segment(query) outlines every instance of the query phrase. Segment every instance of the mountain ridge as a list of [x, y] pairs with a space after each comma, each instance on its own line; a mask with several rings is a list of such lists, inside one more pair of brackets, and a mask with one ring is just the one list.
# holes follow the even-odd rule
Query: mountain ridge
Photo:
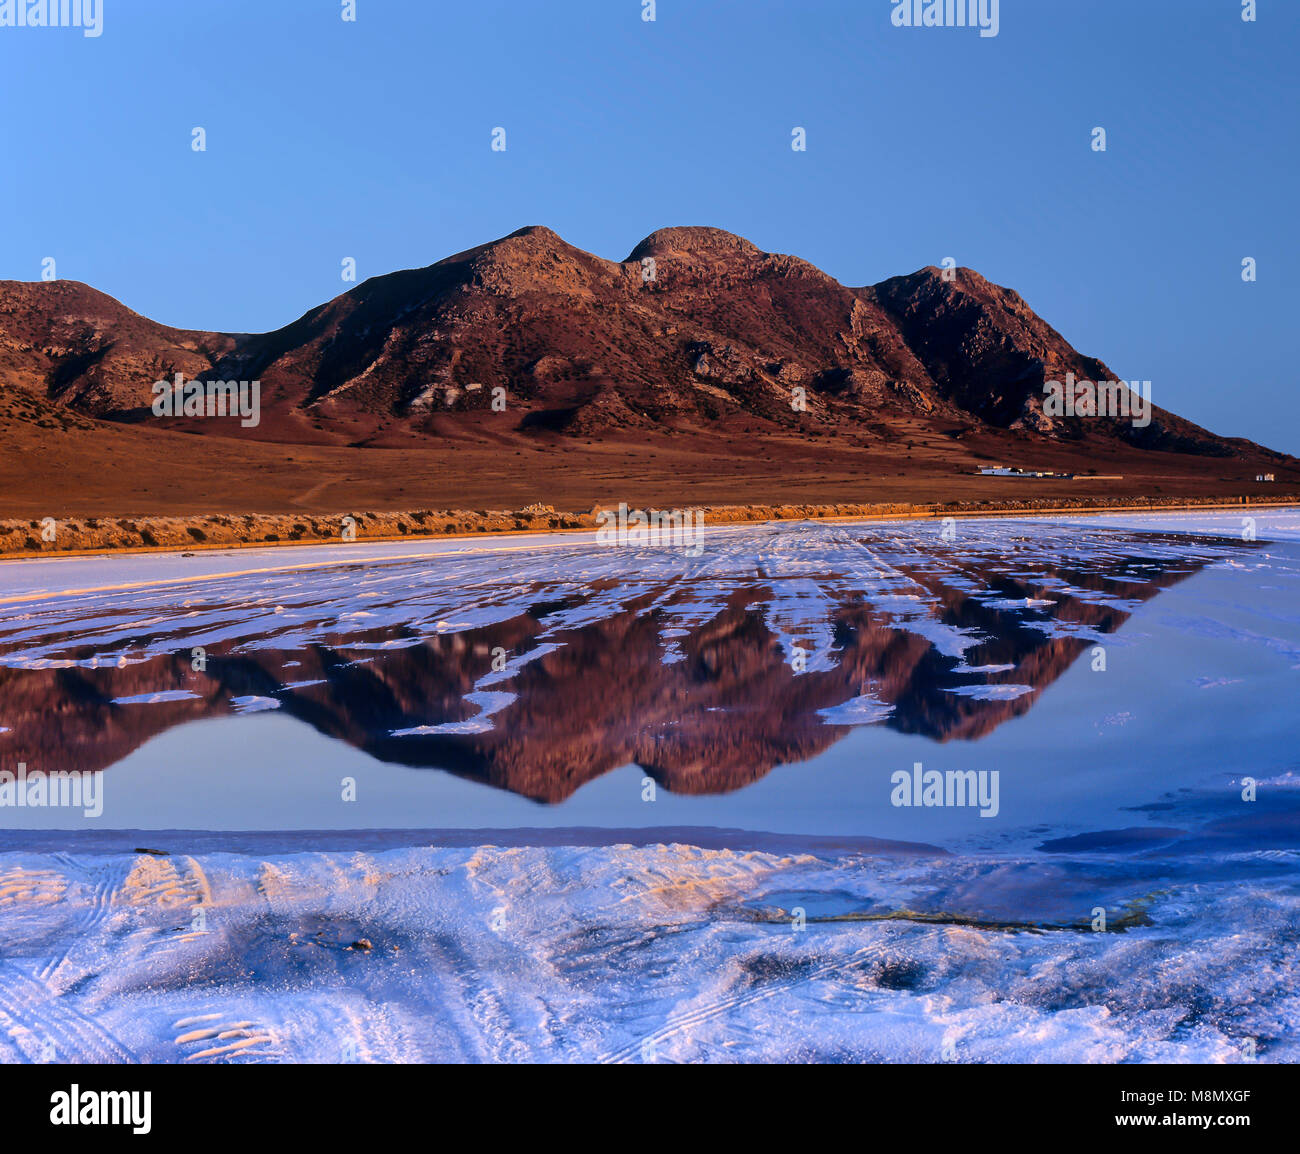
[[[980, 461], [1091, 471], [1199, 475], [1208, 459], [1224, 461], [1222, 481], [1248, 483], [1260, 471], [1300, 474], [1297, 460], [1241, 438], [1220, 436], [1154, 404], [1146, 428], [1119, 417], [1053, 416], [1043, 410], [1046, 380], [1119, 380], [1102, 359], [1079, 352], [1017, 293], [970, 269], [926, 267], [867, 286], [848, 287], [800, 257], [765, 251], [744, 238], [710, 226], [674, 226], [649, 233], [619, 262], [579, 250], [546, 226], [532, 225], [424, 266], [373, 276], [268, 333], [227, 333], [163, 326], [78, 281], [0, 282], [0, 437], [58, 456], [57, 436], [74, 428], [120, 456], [175, 452], [175, 435], [252, 445], [398, 449], [447, 455], [472, 445], [484, 452], [588, 452], [590, 447], [712, 438], [729, 455], [745, 445], [787, 454], [792, 444], [818, 450], [906, 458], [917, 445], [928, 454], [925, 474], [975, 473]], [[251, 429], [221, 418], [155, 417], [152, 386], [177, 374], [192, 379], [260, 381], [260, 421]], [[852, 487], [826, 497], [861, 500], [867, 495]], [[131, 427], [141, 436], [124, 440], [112, 432]]]
[[[1051, 419], [1042, 413], [1040, 386], [1054, 374], [1117, 381], [1101, 360], [1080, 354], [1018, 296], [971, 270], [926, 268], [861, 288], [848, 287], [799, 257], [765, 252], [744, 238], [709, 226], [658, 229], [636, 244], [624, 262], [609, 261], [572, 246], [547, 227], [532, 225], [423, 267], [374, 276], [278, 329], [258, 335], [174, 329], [143, 317], [94, 289], [74, 282], [0, 282], [0, 380], [45, 386], [46, 397], [90, 417], [138, 421], [147, 413], [153, 382], [174, 375], [263, 380], [264, 403], [289, 419], [405, 421], [434, 434], [435, 415], [484, 404], [501, 387], [540, 426], [586, 434], [617, 425], [717, 419], [720, 406], [735, 406], [757, 419], [789, 425], [800, 415], [814, 422], [881, 410], [955, 419], [1076, 439], [1098, 433], [1143, 442], [1107, 417]], [[1225, 440], [1161, 409], [1146, 442], [1164, 441], [1185, 452], [1227, 456]], [[272, 421], [270, 439], [293, 441], [292, 420]]]

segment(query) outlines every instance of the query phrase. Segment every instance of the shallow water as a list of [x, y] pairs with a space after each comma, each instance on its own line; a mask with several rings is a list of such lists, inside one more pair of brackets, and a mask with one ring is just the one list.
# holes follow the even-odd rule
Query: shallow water
[[[1256, 540], [1032, 521], [962, 521], [949, 541], [936, 523], [771, 526], [718, 530], [699, 559], [668, 551], [594, 548], [586, 538], [496, 550], [378, 547], [360, 562], [344, 548], [182, 558], [126, 558], [45, 565], [43, 593], [21, 586], [26, 567], [0, 568], [0, 768], [102, 771], [103, 815], [91, 822], [70, 811], [0, 808], [6, 827], [255, 829], [708, 826], [985, 846], [1027, 843], [1132, 821], [1136, 808], [1170, 805], [1185, 793], [1234, 796], [1239, 777], [1282, 781], [1294, 767], [1292, 704], [1300, 658], [1300, 543]], [[999, 774], [997, 814], [968, 807], [895, 807], [893, 774], [923, 769]], [[133, 587], [53, 596], [54, 589], [112, 585]], [[356, 780], [356, 801], [343, 801], [344, 779]]]
[[[866, 1057], [919, 1060], [1238, 1060], [1246, 1050], [1281, 1061], [1291, 1050], [1300, 891], [1300, 759], [1294, 703], [1300, 668], [1300, 515], [1258, 512], [1250, 534], [1236, 515], [958, 521], [946, 535], [938, 522], [727, 527], [709, 532], [703, 553], [599, 548], [587, 537], [29, 562], [0, 568], [0, 766], [96, 773], [104, 811], [0, 807], [11, 850], [0, 857], [0, 905], [28, 1001], [0, 1001], [0, 1016], [49, 1024], [56, 1006], [102, 1025], [137, 1058], [337, 1058], [315, 1014], [357, 976], [353, 949], [309, 963], [265, 934], [367, 936], [366, 989], [337, 1045], [381, 1060], [430, 1055], [499, 1056], [485, 1038], [522, 1057]], [[261, 958], [251, 999], [270, 1039], [211, 1054], [164, 1036], [199, 997], [169, 976], [196, 967], [227, 1000], [225, 969], [240, 955]], [[898, 780], [916, 767], [997, 785], [984, 805], [902, 805]], [[490, 973], [467, 986], [467, 966], [490, 967], [498, 954], [533, 982], [529, 1013], [475, 1012], [508, 996]], [[581, 978], [622, 968], [636, 995], [591, 992]], [[197, 905], [221, 915], [222, 934], [170, 925]], [[425, 964], [433, 986], [400, 990], [412, 954]], [[610, 893], [635, 879], [641, 898], [615, 915]], [[268, 831], [226, 840], [174, 830]], [[415, 1023], [445, 1014], [438, 1039]], [[662, 977], [688, 957], [699, 971]]]

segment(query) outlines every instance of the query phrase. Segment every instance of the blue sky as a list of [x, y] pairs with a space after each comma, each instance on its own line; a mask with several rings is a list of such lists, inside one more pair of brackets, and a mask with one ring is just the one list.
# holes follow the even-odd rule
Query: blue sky
[[[655, 23], [643, 22], [639, 0], [357, 0], [355, 24], [341, 20], [341, 0], [104, 0], [103, 35], [89, 39], [74, 29], [0, 28], [0, 279], [36, 280], [51, 255], [61, 278], [85, 281], [166, 324], [238, 331], [274, 329], [344, 290], [339, 262], [352, 256], [363, 277], [428, 263], [528, 224], [547, 224], [576, 246], [621, 260], [645, 234], [663, 226], [707, 223], [811, 260], [848, 285], [865, 284], [952, 258], [1017, 291], [1082, 352], [1101, 357], [1124, 378], [1152, 380], [1153, 400], [1214, 429], [1300, 454], [1300, 404], [1293, 381], [1292, 328], [1300, 295], [1295, 281], [1300, 2], [1260, 0], [1257, 22], [1243, 23], [1240, 0], [1002, 0], [996, 38], [965, 29], [893, 27], [893, 0], [659, 0]], [[1242, 283], [1242, 258], [1258, 260], [1258, 283]], [[207, 152], [191, 151], [193, 127], [207, 130]], [[1091, 150], [1093, 127], [1107, 129], [1107, 152]], [[794, 127], [807, 129], [807, 152], [791, 151]], [[496, 126], [507, 130], [504, 154], [489, 147]]]

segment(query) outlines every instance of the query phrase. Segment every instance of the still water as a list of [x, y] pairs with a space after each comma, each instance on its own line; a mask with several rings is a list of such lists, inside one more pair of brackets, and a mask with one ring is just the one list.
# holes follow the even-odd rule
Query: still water
[[[1295, 696], [1300, 672], [1300, 550], [1291, 513], [1275, 513], [1243, 541], [1238, 518], [1213, 518], [1196, 533], [1095, 520], [963, 520], [946, 534], [938, 523], [814, 524], [715, 529], [698, 559], [670, 550], [603, 549], [584, 538], [348, 547], [29, 564], [0, 570], [0, 769], [101, 771], [102, 817], [62, 809], [0, 808], [4, 828], [259, 830], [699, 827], [974, 847], [1023, 845], [1120, 828], [1173, 827], [1244, 817], [1241, 779], [1287, 783], [1297, 768]], [[900, 806], [900, 780], [926, 771], [996, 774], [997, 806]]]

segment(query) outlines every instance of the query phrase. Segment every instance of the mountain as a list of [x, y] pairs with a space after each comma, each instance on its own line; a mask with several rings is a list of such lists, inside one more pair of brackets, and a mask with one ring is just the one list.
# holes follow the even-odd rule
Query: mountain
[[169, 374], [181, 371], [189, 376], [208, 373], [215, 360], [235, 348], [236, 338], [222, 334], [189, 332], [167, 328], [134, 313], [109, 296], [74, 281], [33, 282], [0, 282], [0, 385], [8, 396], [18, 389], [86, 415], [122, 417], [151, 402], [151, 384]]
[[[926, 269], [865, 288], [846, 287], [804, 260], [763, 251], [741, 238], [714, 228], [668, 228], [648, 236], [620, 263], [573, 248], [548, 228], [531, 227], [425, 267], [372, 278], [275, 332], [254, 335], [176, 330], [154, 323], [82, 284], [0, 282], [0, 426], [25, 425], [54, 432], [133, 426], [144, 436], [112, 442], [127, 459], [174, 454], [180, 431], [268, 444], [399, 448], [436, 452], [471, 444], [511, 445], [518, 454], [541, 445], [708, 436], [820, 440], [820, 446], [868, 452], [926, 443], [933, 461], [915, 470], [971, 473], [976, 462], [1095, 464], [1109, 471], [1204, 474], [1206, 457], [1235, 463], [1214, 480], [1249, 481], [1258, 467], [1300, 480], [1295, 460], [1240, 439], [1220, 437], [1159, 407], [1140, 429], [1124, 418], [1051, 417], [1042, 409], [1046, 379], [1117, 380], [1102, 361], [1079, 353], [1016, 294], [967, 269]], [[260, 380], [262, 416], [256, 428], [242, 428], [236, 419], [158, 418], [151, 411], [153, 383], [178, 373], [192, 380]], [[1150, 454], [1162, 455], [1154, 471], [1135, 467]]]

